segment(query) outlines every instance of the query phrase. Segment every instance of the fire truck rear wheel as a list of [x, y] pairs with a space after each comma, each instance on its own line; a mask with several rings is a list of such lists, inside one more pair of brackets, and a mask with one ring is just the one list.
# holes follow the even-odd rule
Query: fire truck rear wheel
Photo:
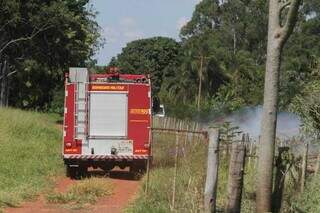
[[83, 178], [88, 177], [87, 167], [80, 166], [78, 167], [72, 167], [68, 165], [66, 167], [66, 176], [71, 178], [72, 179], [81, 179]]
[[111, 165], [107, 164], [109, 165], [105, 165], [101, 168], [107, 173], [110, 172], [114, 167], [114, 165]]
[[135, 174], [139, 173], [141, 175], [142, 175], [146, 172], [147, 168], [147, 166], [146, 162], [142, 161], [144, 162], [134, 163], [130, 166], [130, 173], [135, 173], [133, 174], [137, 173]]
[[75, 179], [77, 171], [75, 170], [78, 168], [72, 167], [71, 167], [68, 165], [66, 165], [66, 176], [72, 179]]

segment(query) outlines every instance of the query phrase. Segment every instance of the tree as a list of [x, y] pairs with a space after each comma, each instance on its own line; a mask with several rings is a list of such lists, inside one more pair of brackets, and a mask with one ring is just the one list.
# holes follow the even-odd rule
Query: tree
[[153, 37], [155, 38], [143, 39], [139, 40], [128, 43], [127, 45], [117, 57], [118, 58], [111, 61], [112, 65], [116, 65], [120, 68], [120, 72], [136, 74], [150, 74], [152, 79], [152, 91], [156, 96], [159, 92], [164, 79], [167, 78], [172, 77], [175, 69], [179, 60], [178, 59], [180, 52], [180, 44], [174, 40], [170, 38], [162, 37]]
[[260, 145], [259, 150], [259, 159], [257, 183], [256, 212], [271, 212], [271, 199], [272, 191], [274, 150], [275, 144], [278, 102], [279, 82], [281, 56], [284, 45], [291, 34], [294, 28], [297, 19], [297, 15], [301, 0], [290, 0], [286, 1], [270, 0], [269, 3], [269, 20], [268, 33], [267, 56], [265, 80], [264, 99]]
[[298, 22], [297, 22], [294, 33], [290, 38], [283, 52], [284, 59], [286, 59], [282, 65], [281, 70], [280, 82], [279, 105], [282, 109], [286, 109], [292, 102], [295, 97], [300, 95], [304, 95], [304, 88], [311, 82], [315, 80], [316, 67], [319, 62], [320, 54], [320, 10], [317, 2], [309, 1], [305, 1], [300, 13]]
[[64, 72], [71, 66], [85, 66], [95, 52], [100, 47], [99, 32], [99, 27], [94, 19], [96, 13], [87, 5], [89, 0], [81, 0], [77, 1], [69, 0], [51, 0], [43, 1], [39, 0], [17, 1], [18, 0], [7, 1], [1, 0], [0, 7], [0, 22], [1, 26], [0, 43], [1, 47], [0, 64], [6, 62], [9, 74], [13, 73], [15, 74], [10, 76], [11, 80], [9, 85], [10, 96], [9, 103], [11, 106], [24, 108], [32, 108], [40, 110], [45, 110], [49, 107], [56, 90], [60, 90], [63, 85]]
[[306, 85], [302, 91], [302, 94], [299, 94], [294, 97], [292, 102], [290, 105], [290, 110], [300, 116], [302, 123], [302, 130], [306, 135], [315, 139], [319, 139], [320, 135], [320, 99], [319, 95], [320, 91], [320, 57], [316, 68], [314, 70], [314, 80], [310, 82]]
[[[202, 81], [199, 80], [197, 100], [204, 99], [210, 99], [218, 93], [219, 87], [223, 85], [235, 95], [237, 100], [243, 100], [241, 104], [248, 105], [256, 105], [262, 102], [262, 94], [259, 93], [262, 87], [263, 77], [264, 72], [262, 68], [264, 64], [266, 40], [267, 24], [266, 13], [267, 15], [266, 4], [265, 0], [249, 1], [244, 0], [226, 1], [222, 3], [218, 1], [202, 0], [196, 7], [191, 20], [181, 30], [181, 34], [183, 46], [186, 46], [186, 51], [192, 52], [195, 58], [190, 60], [196, 61], [197, 69], [203, 71], [198, 73], [203, 75], [198, 75], [198, 79], [202, 78]], [[215, 73], [214, 80], [212, 77], [207, 79], [205, 74]], [[203, 69], [200, 69], [201, 61], [203, 61]], [[224, 81], [215, 80], [220, 78]], [[208, 60], [199, 60], [204, 58]], [[197, 101], [198, 106], [200, 101]], [[206, 48], [202, 47], [209, 46]]]

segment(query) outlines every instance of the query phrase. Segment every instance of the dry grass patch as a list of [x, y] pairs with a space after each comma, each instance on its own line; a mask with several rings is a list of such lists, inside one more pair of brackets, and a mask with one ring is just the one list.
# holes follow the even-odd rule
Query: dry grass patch
[[111, 195], [113, 191], [113, 187], [109, 180], [104, 178], [92, 178], [86, 179], [80, 181], [73, 185], [64, 193], [58, 192], [54, 192], [47, 195], [47, 199], [48, 203], [59, 204], [67, 204], [72, 206], [70, 207], [80, 208], [88, 204], [92, 204], [96, 203], [98, 198]]

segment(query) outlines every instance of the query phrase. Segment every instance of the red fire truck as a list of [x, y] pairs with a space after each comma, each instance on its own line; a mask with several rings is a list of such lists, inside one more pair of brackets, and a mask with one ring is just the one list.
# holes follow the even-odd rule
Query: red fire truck
[[66, 76], [65, 85], [64, 135], [63, 136], [63, 157], [68, 176], [72, 178], [80, 177], [86, 174], [88, 167], [100, 168], [108, 172], [116, 166], [122, 169], [130, 166], [130, 171], [136, 172], [140, 172], [145, 170], [151, 151], [151, 143], [150, 136], [152, 116], [151, 111], [152, 104], [150, 79], [144, 75], [139, 75], [119, 74], [115, 72], [106, 74], [90, 74], [86, 68], [70, 68], [69, 72]]

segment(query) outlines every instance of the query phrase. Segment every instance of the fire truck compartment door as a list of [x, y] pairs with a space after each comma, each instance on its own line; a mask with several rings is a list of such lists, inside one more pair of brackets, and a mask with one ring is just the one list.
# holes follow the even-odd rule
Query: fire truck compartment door
[[90, 103], [89, 126], [89, 137], [127, 137], [128, 107], [128, 98], [127, 93], [121, 93], [99, 92], [94, 92], [90, 94]]

